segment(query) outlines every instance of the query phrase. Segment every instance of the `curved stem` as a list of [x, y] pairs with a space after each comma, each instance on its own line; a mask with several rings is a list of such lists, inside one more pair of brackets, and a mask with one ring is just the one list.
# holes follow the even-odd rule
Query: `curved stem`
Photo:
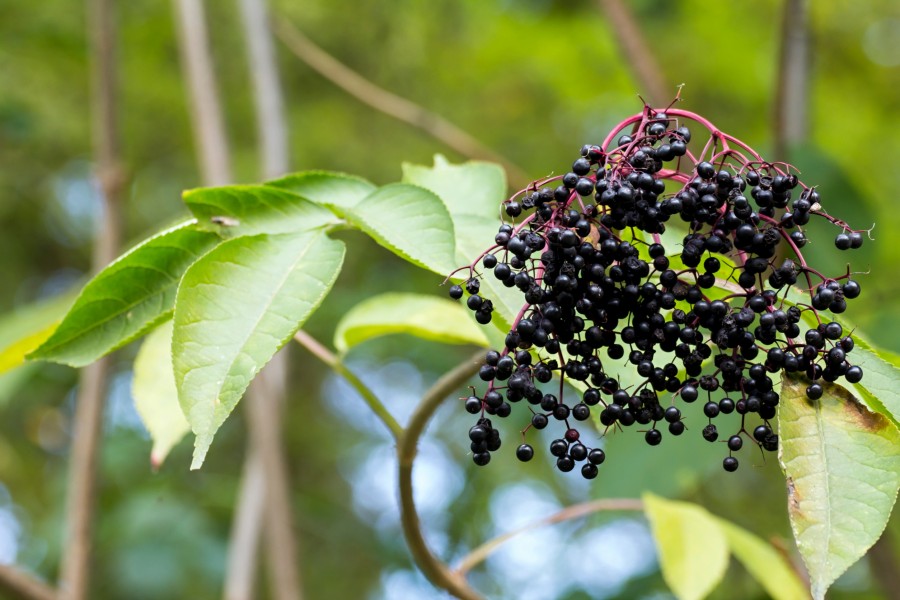
[[475, 374], [482, 363], [484, 352], [480, 351], [440, 378], [426, 393], [412, 415], [405, 431], [399, 436], [397, 445], [398, 467], [398, 482], [400, 497], [402, 527], [407, 544], [417, 564], [424, 574], [434, 585], [443, 589], [461, 600], [481, 600], [481, 596], [470, 588], [464, 577], [454, 572], [431, 552], [424, 538], [414, 500], [412, 478], [413, 463], [417, 453], [418, 441], [434, 413], [446, 397], [464, 384], [469, 378]]
[[608, 511], [640, 511], [644, 509], [643, 501], [636, 499], [629, 499], [604, 499], [586, 502], [568, 507], [550, 516], [528, 524], [496, 537], [482, 544], [473, 550], [461, 560], [455, 572], [463, 577], [473, 568], [482, 562], [500, 546], [514, 537], [531, 530], [550, 525], [586, 516], [595, 512]]
[[369, 407], [390, 432], [393, 438], [398, 439], [402, 437], [404, 433], [403, 429], [378, 398], [352, 371], [348, 369], [340, 358], [303, 330], [299, 330], [295, 335], [294, 339], [341, 376], [358, 392]]

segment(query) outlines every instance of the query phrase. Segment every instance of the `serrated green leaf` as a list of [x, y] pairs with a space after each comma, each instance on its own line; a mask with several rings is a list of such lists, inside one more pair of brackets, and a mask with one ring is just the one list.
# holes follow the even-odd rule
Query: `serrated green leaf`
[[226, 241], [198, 261], [186, 272], [178, 291], [174, 320], [173, 361], [179, 400], [196, 438], [192, 470], [201, 466], [215, 433], [237, 404], [253, 377], [294, 334], [325, 298], [340, 270], [344, 255], [344, 244], [318, 231], [292, 234], [245, 236]]
[[900, 368], [882, 358], [882, 351], [876, 348], [855, 332], [852, 336], [856, 347], [848, 355], [848, 360], [853, 364], [863, 368], [863, 378], [858, 384], [853, 384], [853, 388], [862, 393], [872, 408], [884, 413], [893, 419], [895, 426], [900, 420], [900, 372]]
[[344, 173], [324, 171], [306, 171], [287, 175], [281, 178], [267, 182], [266, 185], [282, 188], [320, 204], [348, 208], [356, 205], [376, 189], [375, 185], [365, 179]]
[[146, 336], [134, 361], [134, 373], [132, 381], [132, 393], [136, 409], [152, 439], [151, 462], [154, 468], [158, 468], [173, 447], [191, 430], [178, 401], [178, 394], [175, 382], [172, 358], [172, 343], [173, 323], [169, 319]]
[[454, 232], [454, 225], [448, 212], [441, 199], [429, 190], [408, 184], [391, 184], [378, 189], [353, 208], [348, 208], [341, 211], [346, 220], [370, 236], [378, 243], [408, 261], [442, 275], [446, 275], [456, 268]]
[[452, 215], [465, 214], [498, 220], [500, 203], [507, 198], [507, 185], [505, 171], [497, 164], [479, 161], [471, 161], [461, 164], [450, 164], [444, 156], [437, 154], [434, 158], [434, 167], [406, 163], [402, 164], [403, 182], [417, 185], [430, 190], [443, 200]]
[[728, 565], [729, 551], [726, 537], [716, 518], [699, 506], [689, 503], [667, 500], [645, 492], [642, 497], [658, 552], [663, 577], [673, 594], [680, 600], [700, 600], [708, 595], [723, 578]]
[[163, 232], [142, 242], [105, 268], [86, 285], [57, 329], [38, 349], [27, 356], [31, 359], [43, 359], [78, 367], [85, 365], [139, 337], [171, 314], [178, 282], [187, 268], [221, 241], [216, 235], [196, 229], [192, 221]]
[[73, 290], [50, 299], [22, 307], [0, 318], [0, 373], [4, 373], [20, 366], [24, 363], [28, 354], [36, 349], [51, 336], [72, 304], [77, 294]]
[[736, 557], [774, 600], [807, 600], [810, 596], [803, 583], [784, 558], [768, 543], [746, 530], [728, 521], [718, 518], [718, 523], [726, 537], [729, 547]]
[[805, 391], [809, 381], [786, 374], [782, 378], [782, 396], [778, 416], [780, 438], [779, 459], [787, 480], [789, 514], [797, 545], [809, 571], [813, 598], [822, 600], [828, 588], [846, 569], [859, 560], [881, 535], [887, 523], [900, 488], [900, 430], [883, 415], [869, 411], [849, 392], [839, 385], [823, 383], [825, 394], [817, 402], [807, 399]]
[[489, 343], [481, 328], [469, 318], [469, 312], [460, 304], [451, 300], [418, 294], [396, 293], [387, 293], [370, 298], [358, 304], [347, 313], [338, 324], [334, 339], [335, 347], [342, 353], [356, 345], [370, 339], [386, 335], [401, 333], [450, 344], [471, 344], [487, 347]]
[[234, 185], [232, 186], [201, 188], [185, 191], [182, 199], [197, 220], [199, 228], [217, 233], [226, 238], [264, 233], [274, 234], [306, 231], [338, 222], [338, 218], [329, 210], [307, 199], [289, 191], [265, 185]]

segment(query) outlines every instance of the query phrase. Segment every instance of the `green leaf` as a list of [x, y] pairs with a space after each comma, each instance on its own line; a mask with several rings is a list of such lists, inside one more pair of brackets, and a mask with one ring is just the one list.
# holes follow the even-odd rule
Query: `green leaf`
[[191, 221], [172, 228], [144, 241], [109, 265], [86, 285], [70, 310], [54, 333], [27, 358], [49, 360], [77, 367], [83, 366], [139, 337], [171, 314], [178, 282], [187, 268], [220, 241], [214, 234], [197, 230]]
[[403, 182], [413, 184], [430, 190], [443, 200], [452, 215], [466, 214], [498, 220], [500, 203], [507, 197], [507, 185], [505, 171], [497, 164], [479, 161], [471, 161], [458, 165], [450, 164], [444, 156], [437, 154], [434, 158], [434, 166], [430, 167], [406, 163], [402, 164]]
[[288, 175], [278, 179], [266, 182], [266, 185], [282, 188], [320, 204], [347, 208], [355, 206], [363, 199], [375, 190], [376, 186], [363, 178], [338, 172], [318, 171], [307, 171]]
[[254, 376], [294, 334], [325, 298], [340, 270], [344, 255], [344, 244], [318, 231], [292, 234], [245, 236], [226, 241], [198, 261], [187, 271], [178, 290], [174, 320], [173, 349], [174, 372], [180, 403], [196, 437], [192, 469], [200, 468], [215, 433], [236, 405]]
[[872, 408], [884, 413], [893, 419], [895, 426], [900, 420], [900, 369], [896, 365], [886, 360], [881, 356], [891, 357], [873, 346], [858, 334], [853, 333], [854, 349], [848, 356], [848, 360], [853, 364], [862, 368], [864, 374], [862, 380], [852, 386], [859, 392]]
[[774, 600], [807, 600], [810, 596], [804, 584], [782, 555], [777, 552], [772, 546], [748, 531], [724, 519], [716, 519], [726, 537], [730, 549], [747, 570]]
[[149, 433], [153, 442], [151, 453], [151, 463], [155, 469], [160, 466], [171, 449], [191, 430], [179, 404], [172, 363], [172, 343], [173, 323], [169, 319], [146, 336], [134, 361], [134, 374], [132, 382], [132, 393], [136, 409]]
[[469, 312], [458, 302], [426, 295], [401, 293], [387, 293], [370, 298], [358, 304], [348, 312], [338, 324], [334, 340], [335, 346], [341, 354], [356, 345], [370, 339], [381, 336], [400, 333], [410, 334], [421, 338], [451, 344], [471, 344], [486, 347], [490, 344], [481, 328], [470, 319]]
[[690, 503], [667, 500], [645, 492], [643, 499], [645, 509], [657, 547], [663, 577], [673, 594], [680, 600], [699, 600], [707, 596], [723, 578], [728, 564], [729, 554], [727, 539], [716, 518], [700, 507]]
[[0, 373], [4, 373], [20, 366], [24, 363], [28, 354], [36, 349], [51, 336], [74, 301], [76, 294], [72, 292], [67, 292], [50, 299], [22, 307], [0, 318]]
[[337, 217], [329, 210], [297, 194], [274, 187], [263, 185], [236, 185], [232, 186], [200, 188], [184, 192], [183, 200], [197, 220], [200, 228], [217, 233], [224, 237], [235, 237], [243, 235], [289, 233], [309, 230], [338, 222]]
[[789, 516], [796, 541], [810, 574], [813, 598], [821, 600], [829, 586], [873, 545], [883, 532], [900, 488], [900, 430], [883, 415], [869, 411], [850, 393], [839, 385], [823, 383], [825, 394], [815, 402], [806, 398], [805, 389], [809, 382], [802, 378], [784, 375], [782, 379], [782, 396], [778, 417], [781, 440], [779, 459], [787, 480]]
[[342, 215], [352, 224], [369, 235], [378, 243], [408, 261], [445, 276], [456, 268], [454, 226], [446, 207], [436, 195], [426, 189], [406, 184], [392, 184], [380, 188], [368, 196], [356, 207], [342, 210]]

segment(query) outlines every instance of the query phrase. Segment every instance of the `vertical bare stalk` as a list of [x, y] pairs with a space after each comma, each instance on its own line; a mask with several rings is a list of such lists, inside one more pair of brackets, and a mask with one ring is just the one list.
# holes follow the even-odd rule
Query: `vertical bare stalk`
[[775, 128], [774, 135], [775, 155], [778, 160], [788, 161], [789, 146], [806, 141], [809, 129], [810, 40], [808, 0], [785, 0], [783, 10], [779, 63], [775, 102]]
[[[303, 597], [299, 567], [299, 555], [292, 512], [289, 477], [281, 429], [283, 406], [286, 400], [288, 347], [277, 354], [251, 385], [247, 397], [247, 414], [253, 455], [257, 455], [265, 476], [265, 526], [267, 557], [270, 575], [272, 596], [280, 600], [299, 600]], [[273, 41], [269, 27], [265, 0], [239, 0], [248, 54], [249, 71], [253, 83], [254, 101], [262, 174], [265, 179], [283, 175], [288, 169], [289, 159], [288, 131]]]
[[643, 92], [649, 96], [648, 101], [651, 105], [666, 103], [673, 97], [675, 89], [669, 86], [663, 72], [627, 3], [620, 0], [595, 0], [598, 6], [609, 22], [610, 28], [617, 41], [623, 57], [629, 65]]
[[229, 149], [211, 54], [209, 50], [208, 36], [202, 0], [174, 0], [176, 9], [182, 61], [190, 91], [190, 111], [195, 140], [199, 147], [199, 155], [203, 181], [208, 185], [224, 185], [232, 180]]
[[[92, 539], [98, 456], [102, 432], [103, 404], [111, 361], [110, 357], [105, 357], [82, 370], [76, 403], [66, 506], [65, 537], [60, 577], [60, 598], [67, 600], [81, 600], [89, 597], [92, 552]], [[92, 263], [95, 271], [112, 261], [118, 252], [121, 238], [121, 205], [124, 201], [125, 177], [120, 158], [117, 103], [115, 18], [112, 0], [87, 0], [91, 61], [92, 132], [97, 180], [102, 200], [103, 214], [95, 242]]]
[[[231, 158], [210, 48], [202, 0], [174, 0], [182, 61], [189, 89], [189, 106], [203, 182], [208, 185], [223, 185], [232, 181]], [[260, 455], [252, 450], [246, 454], [237, 505], [234, 513], [228, 550], [223, 596], [226, 600], [250, 600], [255, 597], [256, 577], [258, 569], [259, 545], [266, 499], [265, 473]]]
[[274, 46], [271, 32], [269, 28], [265, 0], [239, 0], [247, 46], [251, 77], [253, 81], [254, 100], [258, 137], [260, 147], [261, 171], [265, 179], [276, 177], [287, 172], [289, 167], [289, 152], [288, 127], [286, 122], [282, 88], [279, 77]]

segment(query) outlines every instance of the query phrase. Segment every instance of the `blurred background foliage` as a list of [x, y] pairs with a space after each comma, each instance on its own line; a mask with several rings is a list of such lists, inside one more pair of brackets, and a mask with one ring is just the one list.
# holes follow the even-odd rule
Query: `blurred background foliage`
[[[640, 110], [639, 87], [598, 4], [589, 0], [273, 1], [269, 8], [365, 77], [446, 117], [536, 177], [566, 170], [583, 143], [600, 141], [612, 124]], [[85, 16], [79, 3], [6, 0], [0, 6], [0, 310], [6, 328], [26, 317], [15, 311], [69, 290], [86, 277], [100, 205], [92, 178]], [[853, 306], [852, 318], [871, 339], [899, 353], [900, 244], [893, 243], [900, 221], [893, 194], [900, 188], [900, 135], [900, 6], [894, 0], [811, 2], [812, 42], [811, 138], [789, 152], [807, 183], [818, 183], [826, 209], [860, 228], [876, 223], [874, 238], [852, 257], [865, 293]], [[442, 556], [456, 559], [491, 536], [591, 497], [634, 497], [644, 490], [691, 499], [765, 537], [790, 543], [783, 484], [776, 462], [762, 460], [732, 476], [720, 471], [721, 453], [693, 435], [672, 441], [662, 453], [628, 434], [608, 440], [610, 458], [593, 484], [553, 472], [545, 459], [519, 466], [509, 452], [500, 452], [488, 469], [475, 469], [467, 456], [466, 417], [455, 403], [438, 413], [415, 471], [427, 537]], [[190, 442], [181, 443], [157, 473], [150, 471], [148, 439], [132, 407], [129, 388], [134, 345], [118, 353], [106, 410], [96, 557], [95, 598], [210, 598], [220, 595], [227, 543], [247, 435], [240, 410], [223, 428], [202, 471], [188, 472]], [[398, 533], [391, 442], [352, 391], [301, 349], [292, 349], [292, 392], [285, 424], [306, 590], [310, 598], [440, 598], [415, 570]], [[642, 0], [629, 3], [673, 93], [684, 82], [682, 107], [702, 114], [765, 153], [773, 148], [773, 104], [782, 3], [770, 0], [748, 3]], [[120, 93], [125, 158], [131, 175], [125, 239], [135, 240], [184, 214], [178, 194], [200, 183], [170, 2], [120, 2]], [[0, 562], [15, 562], [51, 581], [58, 571], [61, 521], [76, 372], [54, 365], [29, 365], [0, 377]], [[646, 525], [640, 518], [606, 515], [533, 532], [511, 542], [472, 575], [474, 585], [496, 599], [668, 598]], [[420, 131], [363, 105], [277, 45], [289, 114], [293, 169], [333, 169], [359, 174], [379, 184], [399, 180], [401, 161], [430, 164], [434, 153], [465, 160]], [[255, 182], [259, 173], [251, 94], [236, 2], [207, 3], [210, 31], [238, 181]], [[365, 343], [348, 360], [403, 419], [432, 380], [471, 352], [399, 337]], [[385, 290], [439, 293], [439, 278], [403, 263], [359, 234], [345, 233], [350, 246], [347, 264], [329, 300], [307, 325], [312, 334], [329, 342], [337, 319], [356, 302]], [[887, 598], [867, 559], [840, 579], [830, 598]], [[846, 264], [830, 242], [835, 232], [813, 227], [808, 257], [826, 273], [842, 272]], [[735, 564], [715, 598], [764, 598], [764, 592]], [[897, 556], [890, 539], [877, 550], [889, 558]], [[508, 423], [505, 443], [513, 444], [515, 423]]]

